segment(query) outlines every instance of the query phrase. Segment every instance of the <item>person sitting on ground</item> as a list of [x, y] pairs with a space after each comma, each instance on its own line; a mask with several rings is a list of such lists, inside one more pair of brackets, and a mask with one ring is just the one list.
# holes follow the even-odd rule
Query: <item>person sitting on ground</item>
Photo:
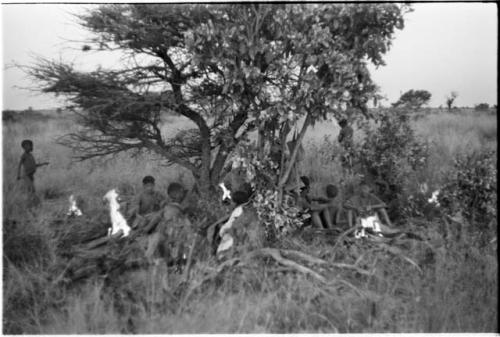
[[330, 209], [336, 208], [333, 201], [337, 194], [337, 191], [335, 186], [329, 188], [330, 197], [328, 199], [311, 196], [309, 195], [310, 191], [310, 181], [308, 177], [302, 176], [300, 179], [304, 186], [301, 188], [297, 204], [304, 211], [310, 213], [313, 225], [317, 228], [333, 228], [333, 217], [330, 211]]
[[139, 228], [148, 225], [151, 221], [156, 222], [163, 216], [162, 211], [167, 202], [167, 200], [164, 195], [155, 189], [155, 181], [154, 177], [148, 175], [143, 178], [143, 190], [135, 199], [131, 208], [128, 213], [130, 219], [135, 217], [132, 228]]
[[[174, 264], [179, 266], [185, 263], [189, 249], [194, 233], [191, 223], [185, 213], [183, 202], [187, 194], [186, 190], [182, 184], [175, 182], [169, 185], [167, 191], [169, 197], [171, 201], [165, 205], [161, 211], [161, 217], [157, 229], [150, 239], [146, 255], [151, 257], [158, 250], [161, 256], [165, 258], [169, 264]], [[149, 231], [153, 229], [153, 223], [148, 223]]]
[[321, 213], [322, 219], [328, 228], [332, 228], [338, 224], [338, 220], [340, 213], [340, 207], [339, 203], [336, 199], [338, 193], [338, 189], [334, 184], [329, 184], [325, 186], [326, 198], [322, 197], [313, 197], [310, 199], [314, 202], [318, 202], [317, 209], [324, 207]]
[[344, 206], [347, 210], [348, 223], [351, 228], [357, 223], [357, 218], [375, 213], [376, 213], [383, 222], [388, 226], [393, 226], [388, 216], [386, 209], [387, 205], [371, 192], [371, 190], [367, 182], [362, 181], [359, 186], [359, 192], [346, 201]]

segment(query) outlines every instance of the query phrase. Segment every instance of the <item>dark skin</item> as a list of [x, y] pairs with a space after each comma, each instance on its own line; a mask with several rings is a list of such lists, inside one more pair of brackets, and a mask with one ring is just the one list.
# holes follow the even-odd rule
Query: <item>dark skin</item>
[[[305, 187], [301, 192], [298, 199], [299, 201], [299, 205], [304, 209], [309, 209], [311, 213], [311, 218], [315, 227], [320, 228], [333, 228], [332, 217], [330, 211], [330, 207], [332, 207], [332, 200], [320, 197], [309, 197], [308, 194], [310, 190], [309, 187]], [[325, 221], [325, 225], [323, 224], [322, 215]], [[317, 203], [319, 202], [323, 201], [323, 203]]]
[[[25, 153], [30, 154], [33, 150], [33, 145], [31, 144], [25, 144], [23, 147]], [[21, 176], [21, 168], [23, 164], [22, 158], [21, 160], [18, 167], [17, 181], [18, 180], [20, 180]], [[44, 162], [42, 163], [36, 164], [36, 168], [48, 165], [50, 163], [48, 162]]]
[[[365, 212], [375, 211], [382, 215], [383, 220], [385, 221], [387, 225], [392, 226], [392, 224], [388, 216], [386, 209], [387, 205], [383, 202], [378, 203], [366, 205], [363, 210], [356, 210], [359, 211], [367, 211]], [[360, 185], [360, 198], [368, 200], [370, 197], [370, 189], [368, 185]], [[354, 208], [348, 208], [347, 214], [349, 227], [353, 227], [354, 223]]]

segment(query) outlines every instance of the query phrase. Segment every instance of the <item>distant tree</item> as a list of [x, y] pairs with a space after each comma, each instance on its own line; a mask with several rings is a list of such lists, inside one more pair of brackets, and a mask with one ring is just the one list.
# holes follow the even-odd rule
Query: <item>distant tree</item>
[[3, 110], [2, 113], [2, 120], [5, 122], [10, 122], [15, 121], [18, 116], [18, 112], [14, 110]]
[[489, 104], [487, 103], [481, 103], [475, 106], [475, 110], [480, 111], [487, 111], [489, 108]]
[[448, 110], [451, 110], [454, 102], [457, 97], [458, 97], [458, 93], [456, 91], [452, 91], [449, 96], [447, 96], [446, 100], [446, 104], [448, 108]]
[[424, 105], [428, 103], [431, 97], [431, 93], [425, 90], [414, 90], [412, 89], [402, 94], [398, 101], [392, 104], [393, 107], [406, 107], [414, 109], [419, 109]]
[[[200, 5], [131, 4], [127, 5], [104, 5], [79, 16], [82, 26], [95, 34], [94, 38], [86, 42], [82, 50], [122, 50], [128, 58], [119, 69], [107, 70], [100, 68], [90, 72], [77, 71], [72, 65], [45, 59], [25, 68], [38, 83], [40, 91], [65, 96], [72, 107], [77, 107], [78, 122], [84, 127], [62, 138], [61, 142], [77, 151], [80, 160], [130, 151], [134, 154], [146, 150], [158, 155], [167, 164], [175, 163], [190, 169], [203, 192], [219, 181], [226, 161], [237, 145], [246, 139], [250, 131], [257, 130], [262, 145], [276, 137], [283, 140], [304, 116], [305, 120], [299, 134], [299, 144], [308, 126], [331, 113], [338, 118], [349, 113], [367, 113], [366, 103], [377, 95], [367, 67], [367, 62], [383, 65], [382, 56], [389, 48], [395, 29], [403, 28], [403, 15], [409, 6], [396, 4], [304, 4]], [[178, 135], [162, 133], [161, 118], [163, 114], [174, 114], [185, 117], [194, 122], [196, 128]], [[293, 152], [288, 166], [280, 170], [280, 182], [286, 180], [295, 157]]]

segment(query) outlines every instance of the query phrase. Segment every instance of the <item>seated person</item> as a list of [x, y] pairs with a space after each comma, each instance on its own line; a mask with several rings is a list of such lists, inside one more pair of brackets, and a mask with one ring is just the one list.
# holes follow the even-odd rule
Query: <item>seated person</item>
[[134, 228], [142, 227], [146, 225], [151, 221], [157, 221], [162, 217], [162, 212], [160, 212], [166, 204], [167, 200], [163, 194], [155, 190], [155, 179], [151, 176], [145, 176], [143, 179], [143, 190], [135, 199], [128, 213], [129, 218], [135, 218], [131, 227]]
[[[308, 177], [303, 176], [300, 178], [304, 186], [301, 188], [297, 203], [299, 207], [306, 211], [307, 209], [310, 214], [313, 224], [316, 228], [333, 228], [332, 215], [330, 212], [330, 209], [335, 207], [333, 200], [337, 193], [336, 187], [332, 185], [335, 189], [329, 188], [330, 195], [334, 198], [322, 198], [312, 197], [309, 195], [310, 189], [310, 182]], [[316, 201], [322, 201], [321, 204]]]
[[[164, 257], [171, 263], [179, 265], [185, 262], [192, 239], [193, 231], [191, 224], [184, 213], [183, 202], [186, 196], [187, 192], [185, 188], [180, 184], [175, 182], [169, 185], [167, 191], [171, 202], [164, 206], [160, 213], [159, 228], [151, 238], [148, 245], [146, 256], [152, 256], [158, 248], [160, 254]], [[151, 222], [147, 225], [147, 231], [152, 230], [155, 224]]]
[[325, 186], [326, 198], [322, 197], [311, 197], [311, 201], [320, 203], [315, 208], [319, 208], [324, 207], [321, 213], [322, 219], [328, 228], [333, 228], [333, 226], [338, 224], [339, 220], [340, 212], [340, 207], [339, 203], [336, 199], [338, 193], [338, 189], [334, 184], [329, 184]]
[[391, 222], [388, 216], [386, 209], [386, 204], [373, 194], [372, 195], [369, 185], [365, 181], [361, 181], [359, 188], [359, 193], [350, 198], [344, 205], [347, 210], [348, 221], [349, 227], [353, 227], [356, 223], [358, 217], [369, 215], [376, 213], [383, 222], [388, 226], [392, 226]]

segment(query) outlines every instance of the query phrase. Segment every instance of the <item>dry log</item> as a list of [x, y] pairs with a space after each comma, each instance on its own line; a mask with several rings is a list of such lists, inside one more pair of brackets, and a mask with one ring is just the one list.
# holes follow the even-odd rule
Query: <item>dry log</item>
[[101, 246], [111, 241], [119, 238], [122, 236], [122, 232], [121, 231], [111, 236], [102, 237], [92, 241], [86, 244], [83, 248], [88, 250], [93, 249], [97, 247]]
[[307, 254], [300, 251], [294, 250], [289, 250], [281, 249], [283, 250], [279, 250], [286, 255], [291, 255], [295, 256], [312, 264], [319, 264], [321, 265], [328, 264], [328, 262], [324, 260]]
[[327, 282], [323, 276], [309, 268], [302, 265], [292, 260], [283, 257], [278, 249], [268, 248], [264, 248], [260, 250], [260, 254], [271, 256], [275, 260], [282, 265], [290, 267], [302, 273], [308, 274], [323, 283]]

